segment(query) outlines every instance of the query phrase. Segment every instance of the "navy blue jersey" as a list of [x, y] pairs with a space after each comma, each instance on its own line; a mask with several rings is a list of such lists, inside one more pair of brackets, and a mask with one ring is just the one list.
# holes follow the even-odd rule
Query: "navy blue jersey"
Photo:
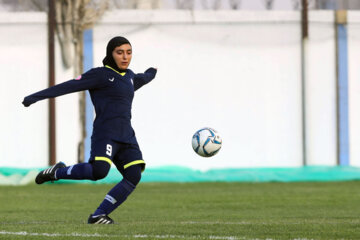
[[57, 97], [66, 94], [84, 90], [89, 90], [92, 102], [95, 108], [96, 116], [93, 125], [93, 137], [109, 137], [114, 140], [125, 143], [137, 143], [133, 129], [131, 125], [131, 113], [132, 103], [135, 91], [152, 80], [155, 77], [157, 70], [153, 68], [149, 68], [145, 73], [135, 74], [128, 68], [125, 73], [120, 73], [108, 66], [103, 67], [94, 68], [83, 74], [76, 79], [70, 80], [25, 97], [23, 104], [27, 106], [40, 100]]

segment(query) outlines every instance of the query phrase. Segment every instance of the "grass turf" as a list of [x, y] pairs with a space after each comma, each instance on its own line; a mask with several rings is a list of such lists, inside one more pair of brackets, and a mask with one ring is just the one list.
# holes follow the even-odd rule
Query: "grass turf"
[[112, 185], [54, 184], [19, 186], [0, 186], [0, 239], [156, 239], [223, 239], [227, 240], [246, 239], [360, 239], [360, 182], [310, 182], [306, 183], [141, 183], [127, 201], [110, 215], [118, 223], [113, 225], [86, 225], [88, 215], [96, 208]]

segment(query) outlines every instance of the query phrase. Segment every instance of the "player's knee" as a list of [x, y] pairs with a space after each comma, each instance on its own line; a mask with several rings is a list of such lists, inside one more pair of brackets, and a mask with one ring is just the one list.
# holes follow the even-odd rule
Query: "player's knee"
[[94, 172], [93, 170], [93, 176], [94, 180], [98, 180], [102, 179], [106, 177], [108, 173], [108, 171], [99, 170], [95, 170]]
[[93, 180], [98, 180], [102, 179], [106, 177], [110, 169], [110, 164], [104, 161], [95, 161], [92, 163], [93, 167]]
[[136, 186], [140, 181], [141, 179], [141, 175], [142, 169], [141, 165], [137, 164], [138, 165], [134, 165], [124, 170], [124, 172], [123, 177]]

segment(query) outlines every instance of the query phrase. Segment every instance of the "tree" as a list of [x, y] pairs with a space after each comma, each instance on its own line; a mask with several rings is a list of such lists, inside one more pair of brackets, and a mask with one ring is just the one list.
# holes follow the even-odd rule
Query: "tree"
[[[83, 38], [84, 30], [91, 28], [100, 18], [104, 14], [108, 7], [109, 0], [50, 0], [55, 2], [56, 18], [56, 34], [60, 44], [62, 56], [63, 64], [65, 68], [74, 67], [74, 78], [83, 72]], [[10, 11], [49, 11], [48, 0], [0, 0], [0, 3]], [[81, 134], [81, 139], [78, 145], [78, 162], [84, 162], [84, 142], [86, 137], [85, 120], [85, 92], [80, 92], [80, 110]]]
[[[56, 16], [56, 30], [58, 39], [60, 43], [63, 62], [65, 67], [68, 68], [72, 66], [74, 67], [74, 76], [80, 75], [83, 71], [83, 35], [85, 30], [91, 28], [100, 18], [104, 13], [108, 7], [108, 1], [82, 0], [55, 0]], [[85, 125], [86, 121], [85, 112], [86, 96], [84, 91], [80, 93], [80, 110], [81, 134], [81, 139], [78, 145], [78, 162], [84, 162], [84, 143], [86, 136], [86, 129]]]

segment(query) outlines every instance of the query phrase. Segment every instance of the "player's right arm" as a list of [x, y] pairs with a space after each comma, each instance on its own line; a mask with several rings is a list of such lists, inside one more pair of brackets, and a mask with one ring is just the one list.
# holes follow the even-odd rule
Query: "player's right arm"
[[57, 97], [63, 95], [84, 90], [92, 89], [101, 87], [101, 77], [97, 76], [96, 69], [92, 69], [75, 79], [64, 82], [32, 94], [24, 98], [22, 104], [27, 107], [36, 102], [44, 99]]

